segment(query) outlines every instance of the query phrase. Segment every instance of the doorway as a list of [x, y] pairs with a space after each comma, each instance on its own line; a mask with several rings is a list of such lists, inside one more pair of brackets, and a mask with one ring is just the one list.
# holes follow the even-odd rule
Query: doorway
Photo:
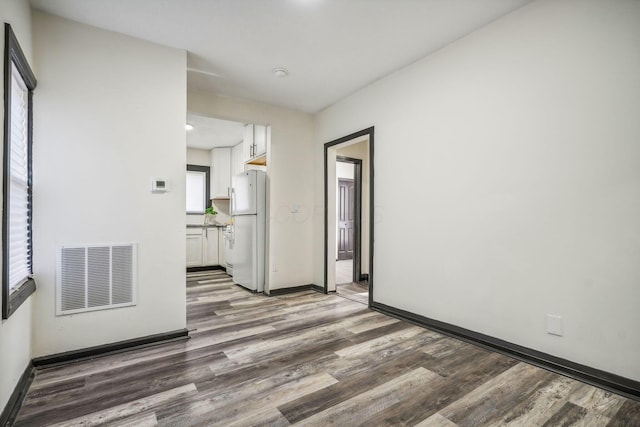
[[336, 292], [342, 296], [370, 305], [373, 300], [372, 286], [373, 282], [373, 158], [373, 127], [325, 144], [325, 280], [324, 287], [325, 293]]
[[[362, 209], [362, 159], [337, 155], [336, 160], [336, 226], [336, 261], [335, 274], [336, 292], [342, 296], [364, 304], [368, 304], [368, 281], [361, 276], [361, 265], [362, 243], [361, 239]], [[349, 153], [358, 153], [362, 157], [367, 158], [365, 151], [366, 147], [359, 147], [363, 142], [348, 146]], [[336, 153], [341, 153], [340, 147]]]

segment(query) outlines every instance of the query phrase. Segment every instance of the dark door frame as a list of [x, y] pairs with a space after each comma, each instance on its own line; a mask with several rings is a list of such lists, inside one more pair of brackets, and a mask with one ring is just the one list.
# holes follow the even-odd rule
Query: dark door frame
[[[328, 293], [328, 214], [328, 150], [333, 147], [361, 137], [368, 136], [369, 144], [369, 230], [369, 284], [369, 308], [374, 303], [373, 298], [374, 274], [374, 231], [375, 227], [374, 220], [374, 128], [373, 126], [324, 144], [324, 244], [324, 294]], [[335, 215], [334, 211], [331, 215]], [[354, 264], [359, 264], [354, 261]]]
[[361, 281], [361, 246], [362, 244], [361, 239], [362, 209], [362, 160], [343, 156], [336, 156], [336, 162], [351, 163], [354, 167], [354, 239], [354, 250], [353, 259], [352, 282], [357, 283]]

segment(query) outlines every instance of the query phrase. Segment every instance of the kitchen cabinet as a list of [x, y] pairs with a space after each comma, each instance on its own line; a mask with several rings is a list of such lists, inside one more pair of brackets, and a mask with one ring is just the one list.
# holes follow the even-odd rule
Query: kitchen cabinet
[[236, 175], [245, 171], [245, 164], [243, 158], [243, 147], [244, 149], [243, 143], [239, 143], [231, 149], [231, 175], [232, 177]]
[[244, 129], [243, 136], [243, 157], [242, 155], [243, 162], [247, 162], [251, 160], [253, 156], [254, 134], [254, 124], [247, 124]]
[[219, 260], [219, 250], [218, 246], [219, 242], [219, 235], [217, 227], [208, 227], [203, 229], [205, 235], [203, 241], [203, 251], [204, 265], [208, 266], [211, 265], [220, 265]]
[[203, 250], [203, 235], [201, 229], [187, 229], [186, 244], [186, 263], [187, 267], [191, 267], [200, 266], [204, 265]]
[[218, 257], [219, 265], [226, 267], [226, 255], [225, 250], [224, 233], [223, 228], [219, 229], [218, 230]]
[[196, 267], [221, 265], [219, 259], [219, 231], [217, 227], [198, 227], [196, 228], [187, 228], [186, 239], [187, 267]]
[[229, 199], [231, 182], [230, 184], [231, 170], [231, 147], [223, 147], [219, 148], [213, 148], [211, 151], [211, 199]]
[[267, 126], [259, 125], [254, 125], [254, 146], [253, 157], [255, 158], [260, 157], [266, 155], [267, 143]]
[[257, 165], [266, 165], [266, 153], [270, 140], [271, 131], [270, 126], [261, 125], [247, 124], [245, 127], [243, 137], [243, 160], [245, 163]]

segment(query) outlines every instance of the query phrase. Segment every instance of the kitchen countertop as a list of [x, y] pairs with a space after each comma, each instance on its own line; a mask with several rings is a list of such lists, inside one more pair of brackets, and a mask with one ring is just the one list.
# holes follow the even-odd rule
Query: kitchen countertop
[[226, 227], [226, 224], [206, 224], [208, 225], [200, 224], [187, 224], [186, 227], [189, 228], [210, 228], [214, 227], [218, 228], [222, 228]]

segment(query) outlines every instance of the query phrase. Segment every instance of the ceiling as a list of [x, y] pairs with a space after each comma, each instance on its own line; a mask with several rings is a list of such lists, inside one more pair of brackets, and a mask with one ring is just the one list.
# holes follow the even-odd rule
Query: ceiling
[[187, 123], [192, 125], [193, 129], [187, 131], [187, 147], [208, 150], [210, 150], [215, 147], [223, 147], [234, 146], [241, 142], [243, 138], [244, 123], [235, 122], [197, 115], [188, 112], [187, 119]]
[[[205, 90], [312, 113], [317, 112], [376, 80], [417, 60], [531, 1], [526, 0], [30, 0], [35, 8], [70, 19], [187, 51], [188, 90]], [[281, 79], [272, 73], [275, 67], [285, 67], [290, 75]]]

